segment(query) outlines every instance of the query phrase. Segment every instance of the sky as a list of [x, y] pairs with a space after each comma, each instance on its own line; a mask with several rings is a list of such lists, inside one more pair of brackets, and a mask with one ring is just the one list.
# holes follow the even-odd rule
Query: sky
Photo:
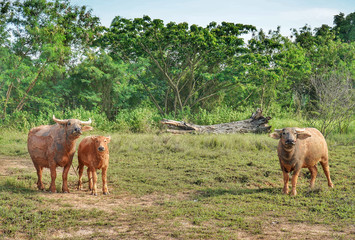
[[163, 20], [165, 24], [172, 21], [177, 23], [186, 22], [190, 25], [195, 24], [204, 27], [213, 21], [220, 23], [224, 21], [229, 22], [254, 25], [257, 29], [263, 29], [264, 31], [275, 30], [280, 26], [282, 35], [289, 36], [291, 32], [291, 28], [299, 29], [307, 24], [313, 28], [320, 27], [323, 23], [333, 27], [333, 20], [334, 16], [342, 12], [346, 15], [355, 11], [355, 0], [242, 0], [156, 0], [71, 0], [72, 4], [81, 6], [85, 5], [92, 9], [94, 15], [99, 17], [103, 25], [109, 27], [114, 17], [119, 16], [131, 19], [140, 18], [146, 15], [153, 19], [159, 19]]

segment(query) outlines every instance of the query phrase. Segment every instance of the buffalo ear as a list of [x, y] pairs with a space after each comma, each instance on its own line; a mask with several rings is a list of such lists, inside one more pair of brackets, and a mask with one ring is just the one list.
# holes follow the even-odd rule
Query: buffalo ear
[[281, 134], [277, 132], [273, 132], [275, 133], [271, 133], [269, 136], [274, 139], [280, 139], [281, 138]]
[[311, 135], [311, 134], [304, 132], [300, 133], [297, 133], [297, 138], [302, 140], [307, 138], [312, 136]]
[[84, 132], [85, 131], [93, 130], [93, 127], [89, 126], [84, 126], [80, 129]]
[[106, 137], [107, 143], [109, 143], [111, 139], [111, 136], [107, 136], [109, 137]]

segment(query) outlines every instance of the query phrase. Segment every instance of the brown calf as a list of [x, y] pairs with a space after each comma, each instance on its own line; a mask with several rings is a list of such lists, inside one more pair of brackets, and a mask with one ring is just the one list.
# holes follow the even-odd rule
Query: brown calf
[[107, 170], [109, 163], [109, 151], [108, 144], [112, 137], [98, 136], [88, 136], [80, 142], [78, 151], [79, 173], [78, 189], [81, 190], [82, 186], [82, 178], [84, 166], [88, 166], [87, 172], [89, 180], [89, 189], [92, 191], [91, 194], [97, 196], [97, 178], [96, 169], [102, 169], [103, 194], [105, 195], [109, 194], [107, 186]]

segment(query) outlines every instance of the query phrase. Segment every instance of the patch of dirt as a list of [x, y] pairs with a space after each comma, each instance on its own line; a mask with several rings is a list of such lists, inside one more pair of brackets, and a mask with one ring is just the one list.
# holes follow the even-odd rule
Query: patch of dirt
[[[63, 205], [69, 206], [74, 209], [79, 209], [90, 210], [95, 209], [107, 212], [108, 213], [113, 213], [118, 211], [121, 209], [125, 209], [129, 207], [138, 206], [145, 208], [149, 208], [153, 205], [157, 205], [161, 202], [164, 202], [174, 197], [170, 195], [151, 194], [140, 197], [135, 197], [126, 193], [122, 193], [118, 196], [113, 194], [107, 195], [102, 195], [101, 191], [98, 191], [98, 196], [91, 195], [89, 190], [74, 190], [72, 188], [70, 194], [56, 193], [44, 192], [40, 193], [41, 197], [48, 199], [52, 199], [51, 204], [53, 208], [58, 209], [63, 207]], [[108, 190], [115, 191], [112, 187]]]
[[352, 233], [348, 232], [334, 232], [331, 226], [317, 225], [318, 224], [311, 225], [303, 223], [297, 223], [286, 221], [280, 222], [280, 217], [279, 219], [271, 221], [264, 225], [263, 230], [263, 236], [267, 239], [301, 239], [318, 240], [337, 239], [346, 238]]
[[14, 157], [0, 156], [0, 176], [8, 176], [12, 174], [14, 169], [18, 169], [29, 170], [35, 171], [35, 169], [31, 160], [31, 159], [20, 158]]

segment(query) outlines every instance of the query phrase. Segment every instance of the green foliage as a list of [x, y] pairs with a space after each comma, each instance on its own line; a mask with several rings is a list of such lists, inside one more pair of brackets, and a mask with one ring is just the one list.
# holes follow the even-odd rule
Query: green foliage
[[32, 128], [41, 125], [51, 125], [56, 123], [52, 119], [53, 114], [60, 119], [68, 119], [75, 118], [87, 121], [90, 117], [93, 121], [92, 126], [99, 129], [110, 129], [111, 123], [106, 117], [106, 116], [94, 111], [88, 111], [81, 108], [76, 109], [68, 109], [64, 112], [58, 111], [51, 111], [51, 110], [39, 112], [39, 113], [35, 115], [26, 111], [16, 112], [1, 119], [0, 124], [1, 128], [6, 129], [16, 129], [26, 133]]
[[0, 79], [0, 90], [2, 98], [0, 106], [2, 109], [1, 116], [6, 118], [6, 114], [24, 110], [26, 111], [37, 112], [50, 103], [52, 109], [60, 106], [62, 99], [58, 102], [57, 94], [61, 89], [58, 83], [66, 77], [66, 71], [70, 66], [72, 61], [78, 60], [75, 56], [80, 54], [93, 40], [93, 38], [99, 31], [98, 18], [92, 16], [90, 12], [84, 7], [71, 6], [69, 0], [59, 1], [1, 1], [2, 11], [7, 14], [1, 15], [1, 25], [8, 33], [8, 41], [1, 42], [0, 48], [3, 53], [0, 57], [1, 68]]
[[112, 124], [111, 129], [116, 131], [127, 132], [134, 132], [138, 133], [147, 132], [151, 132], [152, 130], [157, 128], [158, 122], [160, 119], [159, 113], [155, 110], [148, 108], [137, 108], [133, 110], [123, 110], [116, 115], [116, 120]]
[[[290, 119], [289, 115], [307, 119], [288, 123], [318, 127], [324, 134], [348, 132], [354, 112], [354, 43], [351, 39], [353, 12], [347, 16], [341, 13], [334, 18], [334, 28], [324, 25], [313, 30], [307, 25], [298, 30], [293, 30], [293, 40], [282, 36], [279, 28], [273, 31], [256, 31], [255, 26], [223, 22], [219, 24], [212, 22], [206, 27], [171, 22], [166, 24], [161, 20], [148, 17], [129, 19], [117, 16], [109, 29], [104, 29], [91, 10], [84, 6], [72, 6], [69, 0], [58, 0], [14, 1], [2, 0], [0, 4], [0, 126], [26, 131], [34, 126], [51, 123], [52, 113], [69, 118], [93, 118], [98, 129], [139, 132], [150, 132], [159, 129], [159, 121], [162, 117], [208, 125], [245, 119], [258, 107], [267, 115], [275, 119]], [[254, 34], [246, 45], [241, 35], [250, 32]], [[316, 83], [326, 83], [323, 91]], [[334, 86], [340, 86], [342, 90], [337, 92]]]
[[249, 118], [252, 114], [248, 113], [248, 109], [242, 112], [236, 111], [231, 109], [231, 108], [224, 106], [219, 106], [221, 107], [217, 107], [210, 111], [206, 111], [205, 109], [200, 109], [199, 113], [192, 117], [194, 123], [202, 125], [209, 125], [236, 121], [243, 120]]
[[81, 63], [74, 68], [70, 74], [70, 76], [64, 83], [63, 88], [67, 88], [62, 97], [66, 99], [69, 102], [73, 102], [74, 107], [82, 106], [88, 109], [94, 109], [96, 108], [105, 113], [108, 119], [113, 120], [118, 111], [121, 109], [130, 107], [130, 100], [137, 88], [132, 84], [130, 84], [130, 72], [129, 65], [121, 62], [115, 62], [104, 52], [97, 54], [93, 53]]
[[349, 42], [347, 43], [354, 42], [355, 40], [355, 12], [354, 12], [352, 13], [351, 13], [345, 17], [344, 13], [340, 13], [340, 14], [334, 16], [334, 22], [335, 26], [334, 29], [336, 32], [337, 37], [340, 39], [344, 42]]
[[[52, 120], [53, 113], [58, 118], [63, 119], [76, 118], [85, 121], [91, 118], [93, 122], [92, 125], [96, 131], [116, 131], [124, 133], [131, 132], [137, 133], [154, 132], [163, 131], [162, 126], [159, 121], [163, 119], [160, 114], [155, 108], [149, 107], [139, 107], [134, 109], [124, 109], [118, 112], [114, 120], [109, 120], [103, 113], [96, 111], [90, 111], [83, 108], [71, 109], [67, 109], [64, 111], [44, 111], [34, 115], [26, 111], [16, 112], [0, 120], [0, 127], [4, 129], [19, 130], [26, 133], [33, 127], [41, 125], [55, 124]], [[221, 106], [209, 111], [200, 108], [199, 112], [192, 113], [188, 108], [176, 115], [165, 115], [164, 117], [168, 119], [174, 119], [201, 125], [208, 125], [243, 120], [248, 119], [253, 111], [252, 107], [242, 110], [235, 110], [226, 106]], [[322, 124], [322, 120], [310, 120], [304, 117], [285, 111], [278, 105], [270, 108], [268, 112], [263, 115], [273, 117], [269, 122], [273, 129], [279, 129], [285, 127], [318, 127]], [[331, 135], [355, 133], [355, 119], [351, 118], [347, 121], [335, 126]]]
[[188, 26], [187, 22], [178, 24], [171, 22], [165, 25], [162, 20], [152, 19], [147, 16], [141, 18], [127, 19], [118, 16], [113, 20], [110, 28], [102, 39], [102, 43], [114, 59], [122, 59], [131, 63], [140, 63], [142, 58], [146, 60], [145, 69], [138, 78], [151, 99], [162, 115], [172, 112], [176, 114], [186, 107], [193, 108], [218, 95], [221, 90], [231, 90], [235, 84], [232, 72], [228, 71], [229, 62], [237, 55], [246, 51], [243, 47], [243, 41], [240, 35], [255, 29], [254, 26], [222, 22], [221, 26], [213, 22], [204, 28], [196, 25]]

